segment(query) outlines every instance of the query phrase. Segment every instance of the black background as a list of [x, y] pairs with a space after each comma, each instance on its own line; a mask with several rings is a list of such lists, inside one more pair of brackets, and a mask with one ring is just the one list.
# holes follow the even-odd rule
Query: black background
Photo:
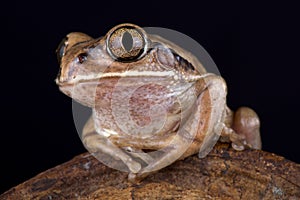
[[58, 64], [56, 59], [55, 50], [62, 38], [68, 33], [74, 31], [84, 32], [98, 38], [115, 25], [125, 22], [135, 23], [141, 26], [163, 27], [179, 31], [195, 39], [205, 48], [214, 60], [228, 85], [228, 105], [234, 109], [243, 105], [249, 106], [255, 109], [261, 118], [263, 149], [283, 156], [295, 162], [300, 163], [299, 146], [299, 104], [300, 100], [299, 67], [299, 17], [296, 5], [268, 3], [248, 3], [242, 4], [212, 1], [208, 3], [201, 2], [194, 4], [187, 1], [166, 3], [150, 1], [126, 2], [121, 3], [112, 1], [104, 3], [100, 1], [92, 3], [87, 1], [67, 3], [55, 2], [14, 2], [9, 5], [2, 5], [0, 14], [1, 18], [1, 57], [0, 62], [1, 68], [1, 146], [0, 193], [24, 181], [45, 170], [64, 162], [85, 151], [75, 129], [72, 116], [71, 99], [59, 92], [54, 80], [58, 71]]

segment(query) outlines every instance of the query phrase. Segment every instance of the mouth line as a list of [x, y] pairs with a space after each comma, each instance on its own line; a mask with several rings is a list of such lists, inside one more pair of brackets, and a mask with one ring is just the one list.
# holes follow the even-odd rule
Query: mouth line
[[[118, 73], [120, 72], [101, 73], [98, 75], [79, 75], [73, 78], [72, 80], [68, 81], [59, 81], [59, 77], [55, 79], [56, 84], [60, 86], [72, 86], [76, 84], [82, 83], [95, 82], [99, 82], [99, 80], [113, 78], [128, 78], [149, 77], [154, 77], [165, 78], [167, 77], [176, 80], [178, 79], [178, 75], [173, 71], [167, 71], [163, 72], [159, 71], [125, 71], [127, 72]], [[205, 73], [207, 74], [193, 76], [189, 77], [189, 81], [194, 81], [207, 77], [211, 75], [211, 73]]]
[[107, 78], [113, 78], [132, 77], [174, 77], [175, 75], [176, 74], [172, 71], [168, 71], [164, 72], [160, 71], [128, 71], [124, 72], [114, 72], [104, 73], [100, 73], [97, 75], [79, 75], [75, 76], [72, 80], [68, 81], [65, 81], [61, 82], [58, 77], [57, 79], [56, 77], [55, 81], [57, 85], [74, 84], [84, 82], [91, 82], [102, 79]]

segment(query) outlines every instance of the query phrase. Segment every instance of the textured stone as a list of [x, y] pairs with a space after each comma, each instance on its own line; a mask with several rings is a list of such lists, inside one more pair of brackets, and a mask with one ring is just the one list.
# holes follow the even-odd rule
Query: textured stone
[[101, 199], [214, 199], [300, 199], [300, 165], [292, 162], [274, 154], [257, 150], [235, 151], [226, 144], [219, 143], [206, 158], [200, 159], [195, 155], [175, 163], [146, 178], [138, 184], [133, 184], [127, 181], [127, 173], [122, 172], [109, 168], [97, 161], [94, 157], [87, 153], [78, 156], [73, 159], [54, 168], [50, 169], [11, 189], [0, 196], [0, 199]]

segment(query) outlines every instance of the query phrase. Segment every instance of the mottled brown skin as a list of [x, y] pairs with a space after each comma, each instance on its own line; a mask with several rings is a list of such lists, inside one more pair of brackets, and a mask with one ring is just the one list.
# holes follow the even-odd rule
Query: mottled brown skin
[[[82, 33], [72, 33], [67, 36], [67, 40], [59, 47], [60, 73], [56, 81], [59, 86], [60, 90], [77, 101], [93, 109], [93, 115], [88, 121], [83, 129], [82, 138], [85, 147], [104, 163], [110, 166], [111, 163], [106, 163], [105, 156], [112, 157], [120, 162], [110, 167], [121, 169], [122, 164], [130, 172], [129, 179], [133, 181], [140, 180], [149, 174], [162, 168], [178, 160], [199, 152], [199, 158], [205, 157], [216, 143], [220, 135], [223, 141], [232, 142], [232, 146], [238, 150], [242, 150], [246, 147], [260, 149], [261, 145], [259, 130], [259, 120], [253, 109], [242, 107], [234, 114], [226, 105], [226, 98], [227, 90], [225, 81], [219, 76], [208, 73], [199, 61], [194, 56], [172, 43], [160, 37], [146, 34], [141, 28], [131, 24], [117, 26], [111, 30], [102, 38], [94, 39]], [[124, 32], [128, 32], [132, 35], [133, 45], [130, 51], [126, 51], [122, 39]]]

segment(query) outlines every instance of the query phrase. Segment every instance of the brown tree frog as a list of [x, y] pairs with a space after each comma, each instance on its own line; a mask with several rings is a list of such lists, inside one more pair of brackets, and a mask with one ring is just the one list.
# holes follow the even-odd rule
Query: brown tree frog
[[111, 29], [105, 36], [95, 39], [85, 34], [76, 32], [68, 34], [59, 46], [57, 52], [60, 65], [60, 71], [56, 81], [61, 91], [75, 100], [84, 105], [92, 108], [92, 115], [84, 127], [82, 133], [82, 140], [85, 146], [93, 155], [106, 164], [117, 169], [126, 169], [129, 173], [129, 179], [133, 181], [140, 180], [151, 173], [167, 166], [179, 159], [183, 159], [198, 152], [200, 158], [206, 157], [219, 138], [224, 142], [231, 142], [234, 149], [241, 150], [248, 148], [261, 149], [261, 144], [259, 128], [260, 124], [258, 116], [252, 109], [243, 106], [234, 112], [227, 107], [226, 102], [227, 89], [226, 84], [222, 77], [208, 72], [198, 59], [186, 50], [159, 36], [147, 34], [142, 28], [132, 24], [121, 24]]

